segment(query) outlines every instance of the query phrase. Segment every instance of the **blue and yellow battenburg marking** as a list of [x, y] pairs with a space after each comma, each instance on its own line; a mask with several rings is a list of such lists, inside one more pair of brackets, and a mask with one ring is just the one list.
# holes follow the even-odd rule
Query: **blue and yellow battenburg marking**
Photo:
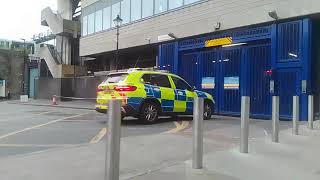
[[145, 98], [155, 98], [158, 100], [162, 107], [161, 107], [163, 112], [191, 112], [193, 111], [193, 107], [194, 93], [196, 93], [198, 97], [208, 98], [206, 94], [203, 92], [197, 91], [193, 92], [182, 90], [168, 88], [149, 85], [145, 85], [144, 89], [146, 93], [146, 97], [128, 97], [128, 104], [136, 110], [138, 110], [141, 104]]

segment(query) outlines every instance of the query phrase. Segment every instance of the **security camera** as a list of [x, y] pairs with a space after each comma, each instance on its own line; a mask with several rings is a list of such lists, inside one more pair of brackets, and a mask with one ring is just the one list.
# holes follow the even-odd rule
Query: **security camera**
[[275, 20], [278, 20], [279, 18], [276, 11], [275, 10], [273, 11], [268, 12], [268, 15]]

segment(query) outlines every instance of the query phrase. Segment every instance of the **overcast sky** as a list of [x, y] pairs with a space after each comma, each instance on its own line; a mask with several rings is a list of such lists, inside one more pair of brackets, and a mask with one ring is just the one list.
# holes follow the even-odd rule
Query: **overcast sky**
[[30, 40], [34, 34], [42, 32], [46, 32], [47, 28], [41, 26], [41, 10], [49, 6], [56, 11], [56, 0], [0, 0], [1, 5], [0, 6], [0, 38], [4, 39], [15, 40], [20, 40], [20, 38], [24, 38]]

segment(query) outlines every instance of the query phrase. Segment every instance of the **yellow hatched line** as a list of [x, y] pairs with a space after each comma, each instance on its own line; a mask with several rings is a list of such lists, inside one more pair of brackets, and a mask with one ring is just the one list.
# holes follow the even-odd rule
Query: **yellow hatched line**
[[90, 144], [98, 143], [106, 134], [107, 132], [107, 128], [102, 128], [98, 133], [98, 134], [91, 139]]
[[174, 123], [176, 127], [168, 131], [164, 132], [166, 134], [174, 134], [182, 131], [188, 128], [190, 123], [188, 122], [190, 121], [182, 121], [182, 122], [181, 124], [175, 121]]

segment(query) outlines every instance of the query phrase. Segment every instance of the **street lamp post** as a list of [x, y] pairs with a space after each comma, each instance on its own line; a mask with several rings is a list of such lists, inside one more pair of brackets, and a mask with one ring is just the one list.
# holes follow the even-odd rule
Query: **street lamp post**
[[115, 64], [116, 64], [115, 67], [116, 65], [116, 70], [118, 70], [118, 59], [119, 43], [119, 35], [120, 35], [119, 31], [121, 24], [123, 21], [120, 16], [121, 15], [117, 15], [117, 17], [112, 21], [115, 23], [117, 30], [117, 35], [116, 33], [117, 37], [116, 53]]
[[24, 47], [23, 54], [23, 71], [22, 75], [23, 73], [22, 86], [22, 94], [25, 95], [25, 79], [26, 63], [26, 39], [22, 38], [20, 39], [23, 40], [23, 49]]

